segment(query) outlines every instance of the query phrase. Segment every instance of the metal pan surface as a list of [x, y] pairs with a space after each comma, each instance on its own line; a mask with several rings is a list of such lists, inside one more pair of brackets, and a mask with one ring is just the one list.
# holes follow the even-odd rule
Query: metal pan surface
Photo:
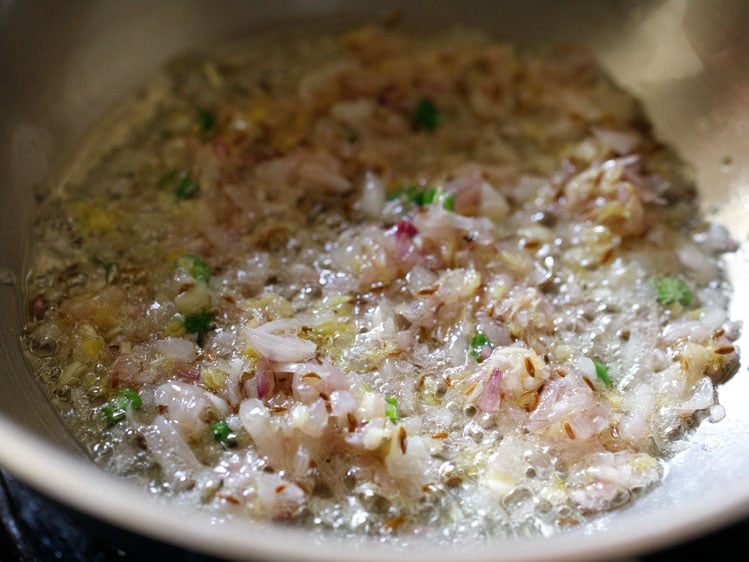
[[524, 45], [537, 46], [572, 40], [589, 45], [615, 80], [641, 99], [659, 137], [673, 146], [692, 165], [702, 204], [711, 219], [724, 224], [743, 247], [727, 259], [727, 270], [735, 289], [732, 318], [749, 321], [749, 302], [742, 290], [749, 278], [746, 249], [749, 232], [749, 90], [749, 40], [745, 33], [749, 20], [749, 7], [744, 1], [696, 2], [678, 0], [559, 3], [552, 1], [415, 1], [405, 4], [393, 1], [250, 2], [226, 0], [68, 2], [64, 3], [0, 0], [0, 225], [0, 373], [0, 465], [21, 480], [64, 503], [123, 528], [187, 548], [229, 558], [289, 560], [390, 560], [401, 557], [413, 560], [571, 560], [623, 558], [707, 532], [749, 514], [749, 410], [743, 406], [749, 393], [745, 359], [737, 375], [719, 390], [728, 416], [718, 424], [702, 423], [692, 438], [692, 446], [672, 460], [665, 483], [631, 507], [555, 537], [439, 548], [415, 540], [401, 550], [366, 539], [354, 542], [312, 537], [302, 530], [265, 523], [212, 525], [207, 516], [153, 501], [93, 466], [66, 431], [23, 360], [19, 338], [24, 319], [23, 286], [35, 205], [50, 177], [61, 168], [96, 118], [134, 90], [135, 86], [176, 53], [295, 24], [333, 25], [379, 17], [396, 8], [411, 25], [432, 26], [459, 21], [477, 26]]

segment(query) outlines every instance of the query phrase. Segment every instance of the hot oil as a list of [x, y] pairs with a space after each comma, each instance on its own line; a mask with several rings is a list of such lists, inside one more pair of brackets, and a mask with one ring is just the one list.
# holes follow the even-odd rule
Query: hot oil
[[[95, 137], [43, 208], [38, 222], [35, 270], [29, 282], [31, 317], [24, 338], [29, 357], [55, 406], [97, 463], [153, 492], [229, 518], [270, 517], [346, 534], [365, 534], [396, 542], [418, 533], [445, 540], [547, 535], [582, 525], [600, 513], [626, 506], [661, 478], [669, 441], [625, 436], [631, 407], [616, 412], [607, 426], [585, 435], [565, 417], [536, 433], [529, 421], [545, 399], [545, 386], [581, 378], [576, 396], [595, 396], [600, 417], [620, 404], [625, 391], [658, 396], [653, 409], [667, 412], [669, 392], [692, 387], [669, 380], [679, 342], [653, 350], [660, 329], [684, 308], [659, 308], [647, 276], [676, 272], [680, 263], [668, 243], [692, 232], [694, 207], [676, 181], [665, 195], [682, 202], [670, 209], [654, 207], [658, 224], [645, 242], [629, 223], [637, 207], [606, 223], [621, 203], [612, 193], [632, 194], [629, 184], [589, 197], [613, 168], [640, 173], [587, 129], [579, 114], [594, 111], [578, 98], [572, 116], [556, 123], [575, 140], [542, 128], [554, 112], [534, 89], [518, 94], [519, 122], [492, 104], [533, 73], [537, 60], [516, 68], [518, 53], [477, 33], [458, 30], [402, 41], [425, 51], [422, 65], [444, 44], [459, 46], [439, 54], [440, 64], [450, 64], [462, 48], [473, 54], [487, 50], [513, 70], [508, 83], [492, 84], [468, 97], [471, 84], [501, 66], [478, 55], [464, 81], [431, 74], [413, 85], [421, 96], [458, 96], [461, 104], [445, 102], [439, 128], [428, 133], [409, 121], [410, 96], [386, 84], [371, 105], [345, 97], [367, 86], [335, 59], [364, 40], [364, 61], [388, 72], [410, 63], [407, 51], [376, 60], [389, 45], [367, 27], [342, 39], [330, 36], [237, 47], [180, 57], [148, 84]], [[360, 403], [369, 395], [390, 400], [380, 413], [331, 420], [320, 434], [306, 425], [313, 402], [300, 404], [297, 365], [329, 360], [342, 371]], [[179, 403], [160, 404], [158, 395], [169, 382], [209, 391], [231, 405], [224, 415], [215, 403], [200, 411], [204, 431], [183, 439], [202, 468], [191, 474], [149, 448], [147, 439], [158, 419], [177, 419]], [[430, 214], [453, 219], [450, 197], [430, 185], [453, 189], [464, 159], [482, 161], [481, 180], [502, 197], [493, 202], [489, 243], [478, 221], [452, 241], [440, 236], [481, 214], [473, 207], [428, 237], [414, 225]], [[244, 333], [272, 322], [317, 347], [314, 357], [288, 361], [269, 378], [267, 356], [247, 346]], [[367, 135], [355, 130], [357, 110], [375, 112], [374, 129], [391, 127], [410, 139], [409, 151], [384, 141], [383, 157], [364, 144]], [[527, 391], [514, 403], [511, 389], [497, 390], [497, 406], [481, 399], [480, 389], [492, 385], [493, 350], [518, 360], [496, 377], [517, 376]], [[258, 398], [277, 445], [261, 455], [241, 415], [241, 402]], [[387, 470], [420, 443], [426, 452], [416, 476], [429, 475], [414, 491]], [[645, 475], [641, 482], [599, 487], [596, 470], [616, 480], [614, 456], [632, 450], [643, 454], [626, 466]], [[127, 384], [139, 392], [144, 405], [114, 423], [103, 413]], [[408, 273], [386, 260], [392, 240], [417, 240], [399, 254], [402, 262], [421, 252], [427, 257]], [[720, 311], [725, 307], [725, 290], [701, 278], [692, 281], [698, 298]], [[339, 132], [326, 112], [340, 101], [336, 127], [346, 129], [338, 166], [318, 157]], [[263, 504], [264, 485], [279, 495], [298, 489], [307, 502], [276, 510]], [[379, 415], [382, 437], [361, 453], [346, 438], [360, 436]], [[583, 56], [572, 51], [574, 73], [607, 92]], [[375, 217], [361, 196], [362, 182], [383, 192]], [[629, 102], [612, 89], [612, 113], [595, 126], [608, 126]], [[207, 428], [231, 420], [234, 438], [221, 442]], [[243, 189], [257, 167], [275, 161], [253, 191]], [[564, 199], [578, 196], [590, 218], [577, 222], [582, 210], [563, 211]], [[605, 359], [616, 384], [597, 378], [593, 358]], [[677, 414], [652, 424], [660, 432], [684, 426]], [[175, 360], [174, 339], [191, 343], [190, 360]], [[485, 329], [492, 349], [471, 350], [471, 338]], [[594, 180], [579, 179], [577, 194], [569, 185], [570, 179], [600, 165]], [[299, 89], [310, 107], [278, 104]], [[700, 272], [718, 269], [718, 258], [701, 256]], [[333, 417], [333, 399], [328, 391], [319, 394], [327, 416]], [[188, 328], [185, 319], [202, 314], [206, 330]], [[277, 450], [306, 460], [284, 464]], [[407, 307], [410, 296], [426, 304], [415, 312]], [[472, 125], [453, 138], [448, 135], [463, 122]], [[660, 147], [643, 138], [648, 150], [659, 155]], [[322, 379], [315, 366], [301, 376]], [[588, 445], [600, 467], [585, 456]], [[479, 136], [479, 126], [497, 122]]]

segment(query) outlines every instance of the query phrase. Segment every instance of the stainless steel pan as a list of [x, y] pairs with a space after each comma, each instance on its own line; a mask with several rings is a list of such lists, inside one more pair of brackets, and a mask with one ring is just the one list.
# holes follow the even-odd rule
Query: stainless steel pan
[[185, 49], [199, 48], [297, 22], [346, 21], [378, 16], [397, 7], [410, 25], [432, 25], [463, 20], [529, 46], [576, 40], [591, 46], [616, 80], [640, 97], [659, 134], [692, 163], [704, 209], [727, 226], [743, 248], [726, 262], [736, 289], [733, 318], [749, 320], [749, 304], [743, 290], [749, 275], [745, 252], [749, 225], [749, 107], [749, 4], [741, 0], [706, 2], [679, 0], [597, 2], [507, 1], [357, 1], [348, 0], [251, 2], [239, 0], [52, 2], [0, 0], [0, 363], [0, 465], [25, 482], [63, 502], [115, 525], [189, 548], [234, 558], [347, 560], [364, 559], [459, 560], [527, 560], [620, 558], [701, 534], [749, 514], [749, 408], [743, 407], [749, 396], [746, 365], [720, 391], [728, 418], [717, 424], [703, 424], [694, 435], [693, 446], [672, 461], [665, 484], [632, 507], [557, 537], [490, 544], [468, 544], [445, 550], [415, 541], [402, 551], [365, 540], [345, 542], [265, 523], [212, 525], [207, 518], [171, 505], [158, 504], [93, 466], [64, 429], [22, 358], [19, 337], [24, 318], [23, 285], [34, 205], [95, 119], [133, 91], [137, 84], [172, 55]]

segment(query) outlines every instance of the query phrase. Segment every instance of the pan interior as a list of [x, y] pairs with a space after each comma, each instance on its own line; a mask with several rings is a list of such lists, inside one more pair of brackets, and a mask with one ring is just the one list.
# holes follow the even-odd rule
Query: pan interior
[[[0, 31], [6, 40], [0, 52], [0, 72], [9, 79], [0, 89], [0, 102], [5, 109], [0, 125], [2, 190], [0, 264], [0, 302], [6, 312], [0, 320], [0, 371], [6, 382], [0, 401], [3, 443], [0, 462], [29, 483], [89, 512], [143, 532], [215, 553], [236, 554], [253, 550], [280, 555], [300, 554], [305, 536], [274, 545], [287, 531], [272, 528], [264, 535], [211, 530], [199, 516], [188, 515], [181, 526], [163, 523], [173, 517], [173, 506], [153, 506], [90, 466], [33, 380], [20, 352], [19, 335], [25, 314], [21, 307], [29, 236], [35, 202], [99, 116], [133, 91], [133, 87], [176, 53], [299, 22], [317, 26], [343, 26], [366, 15], [378, 16], [398, 7], [407, 22], [428, 27], [458, 20], [482, 27], [521, 44], [538, 45], [574, 40], [590, 45], [615, 79], [642, 100], [660, 138], [673, 145], [693, 167], [703, 206], [710, 218], [727, 226], [742, 245], [749, 234], [747, 221], [749, 164], [740, 158], [749, 152], [747, 94], [749, 71], [742, 62], [749, 50], [741, 25], [749, 14], [742, 2], [725, 2], [718, 8], [702, 3], [671, 0], [632, 6], [631, 2], [583, 2], [562, 6], [556, 2], [498, 2], [488, 6], [484, 3], [414, 2], [403, 8], [395, 2], [280, 2], [263, 6], [236, 1], [149, 4], [102, 2], [93, 7], [75, 2], [58, 7], [53, 18], [40, 3], [8, 4], [0, 9]], [[666, 483], [624, 513], [605, 517], [577, 535], [600, 531], [588, 542], [565, 537], [542, 543], [519, 543], [506, 550], [507, 559], [554, 556], [560, 553], [580, 557], [604, 553], [615, 547], [631, 552], [746, 513], [749, 502], [749, 441], [743, 438], [749, 426], [749, 413], [741, 404], [748, 390], [743, 364], [740, 372], [719, 391], [728, 416], [719, 424], [702, 424], [693, 437], [694, 445], [672, 460]], [[749, 275], [744, 248], [726, 260], [733, 286], [742, 287]], [[749, 308], [745, 295], [735, 292], [732, 317], [742, 320]], [[118, 509], [103, 510], [97, 500], [103, 493], [111, 494]], [[326, 545], [315, 558], [341, 559], [341, 553]], [[370, 545], [374, 557], [387, 557], [387, 552]], [[436, 555], [425, 549], [416, 558]], [[439, 553], [441, 559], [457, 553]]]

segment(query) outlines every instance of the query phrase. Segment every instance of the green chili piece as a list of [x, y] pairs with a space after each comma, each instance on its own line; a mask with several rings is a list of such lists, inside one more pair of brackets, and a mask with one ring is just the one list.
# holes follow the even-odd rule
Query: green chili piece
[[232, 431], [225, 420], [221, 420], [214, 423], [210, 424], [210, 428], [212, 432], [214, 440], [221, 443], [228, 444], [231, 440]]
[[427, 205], [432, 203], [439, 198], [440, 190], [437, 188], [431, 188], [427, 190], [422, 192], [420, 198], [416, 201], [417, 205], [422, 206]]
[[198, 182], [188, 173], [184, 173], [180, 177], [175, 187], [174, 192], [177, 198], [181, 200], [192, 198], [196, 196], [199, 190]]
[[157, 181], [156, 185], [158, 189], [172, 188], [175, 195], [179, 200], [189, 199], [196, 196], [199, 191], [199, 186], [197, 182], [187, 170], [172, 169], [163, 174]]
[[214, 114], [210, 111], [202, 107], [197, 107], [197, 116], [200, 129], [202, 133], [208, 132], [214, 128], [215, 124], [215, 118]]
[[184, 317], [184, 327], [188, 333], [194, 333], [198, 335], [199, 341], [205, 333], [206, 333], [211, 329], [210, 325], [213, 319], [213, 314], [207, 312], [203, 312]]
[[107, 404], [101, 407], [101, 411], [109, 425], [114, 425], [126, 418], [126, 412], [129, 406], [138, 411], [142, 406], [142, 400], [138, 393], [126, 387], [122, 387], [114, 398]]
[[651, 284], [657, 292], [657, 302], [666, 306], [678, 303], [684, 306], [688, 306], [692, 300], [692, 294], [687, 285], [680, 279], [669, 277], [651, 279]]
[[483, 358], [481, 357], [481, 353], [484, 348], [490, 344], [486, 335], [480, 332], [471, 338], [470, 345], [471, 349], [470, 353], [478, 362], [482, 362]]
[[437, 106], [428, 98], [421, 98], [417, 103], [414, 109], [413, 116], [413, 122], [416, 129], [419, 130], [434, 131], [438, 126], [440, 118]]
[[420, 207], [441, 201], [443, 208], [450, 211], [454, 211], [454, 206], [455, 198], [454, 194], [446, 194], [438, 187], [434, 187], [421, 189], [416, 185], [407, 185], [389, 194], [386, 199], [391, 200], [402, 199]]
[[598, 360], [594, 359], [593, 360], [597, 377], [602, 381], [607, 388], [613, 388], [613, 384], [608, 374], [609, 370], [608, 366], [604, 363]]
[[386, 397], [385, 400], [387, 404], [386, 406], [385, 413], [386, 417], [394, 424], [397, 424], [399, 420], [399, 416], [397, 406], [397, 399], [394, 397]]
[[185, 260], [189, 261], [190, 265], [190, 274], [198, 281], [208, 282], [212, 275], [211, 269], [205, 261], [197, 255], [188, 254], [184, 256]]

